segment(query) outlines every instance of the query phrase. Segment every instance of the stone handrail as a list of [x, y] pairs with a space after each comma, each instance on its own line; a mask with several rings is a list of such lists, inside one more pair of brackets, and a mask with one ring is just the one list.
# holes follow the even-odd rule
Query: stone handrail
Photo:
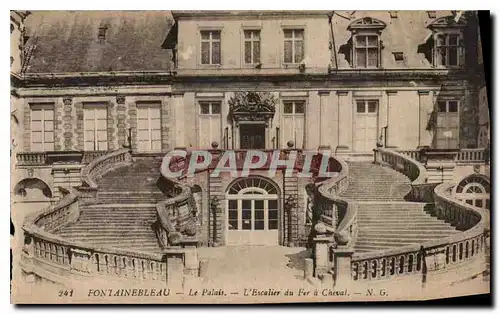
[[130, 152], [128, 149], [123, 148], [106, 154], [96, 158], [89, 163], [82, 171], [81, 175], [84, 186], [96, 189], [97, 185], [96, 181], [105, 173], [112, 168], [125, 165], [131, 163], [132, 160]]
[[375, 150], [375, 162], [392, 168], [408, 176], [412, 181], [412, 197], [418, 201], [434, 203], [434, 215], [439, 219], [445, 220], [463, 232], [449, 237], [428, 241], [421, 244], [411, 245], [393, 249], [356, 254], [352, 256], [351, 265], [352, 276], [351, 281], [385, 279], [395, 276], [418, 274], [424, 274], [452, 267], [459, 267], [463, 264], [468, 263], [479, 257], [484, 249], [487, 214], [483, 209], [479, 209], [453, 198], [451, 192], [453, 185], [449, 183], [435, 184], [434, 185], [425, 183], [425, 168], [413, 159], [396, 152], [380, 148]]
[[397, 152], [401, 154], [405, 155], [417, 161], [420, 161], [421, 155], [421, 151], [419, 150], [413, 149], [415, 150], [398, 150]]
[[[71, 192], [55, 206], [27, 216], [23, 226], [24, 236], [24, 244], [22, 255], [22, 262], [25, 267], [29, 267], [36, 261], [43, 263], [36, 263], [48, 269], [44, 270], [55, 270], [53, 273], [54, 277], [77, 278], [82, 279], [86, 277], [93, 278], [97, 275], [102, 275], [114, 277], [121, 279], [150, 280], [166, 281], [168, 261], [164, 259], [165, 254], [157, 254], [137, 252], [108, 247], [100, 247], [66, 239], [50, 232], [78, 219], [79, 214], [78, 195]], [[183, 252], [172, 251], [168, 255], [177, 256]]]
[[462, 149], [458, 152], [457, 153], [456, 158], [456, 162], [459, 163], [483, 163], [487, 160], [485, 158], [486, 152], [484, 148], [478, 148], [474, 149]]
[[445, 220], [464, 232], [440, 239], [433, 240], [422, 243], [389, 250], [372, 252], [354, 255], [352, 261], [353, 280], [367, 280], [386, 279], [392, 276], [398, 276], [433, 272], [445, 269], [458, 267], [473, 262], [478, 258], [482, 258], [485, 247], [485, 230], [488, 220], [488, 213], [483, 209], [471, 206], [452, 197], [451, 192], [453, 185], [449, 183], [442, 183], [434, 189], [435, 205], [434, 214], [440, 219]]
[[46, 161], [47, 153], [45, 152], [21, 152], [16, 154], [17, 161], [17, 165], [23, 165], [32, 166], [41, 165], [45, 165]]

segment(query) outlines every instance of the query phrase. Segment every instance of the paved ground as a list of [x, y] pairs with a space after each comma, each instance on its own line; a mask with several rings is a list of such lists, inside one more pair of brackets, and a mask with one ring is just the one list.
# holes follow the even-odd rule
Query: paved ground
[[241, 288], [242, 284], [249, 287], [284, 288], [297, 285], [298, 286], [309, 285], [303, 280], [304, 258], [309, 257], [310, 253], [304, 248], [294, 248], [279, 246], [226, 246], [217, 248], [199, 248], [199, 259], [208, 261], [207, 268], [203, 280], [203, 285], [228, 288], [233, 287]]

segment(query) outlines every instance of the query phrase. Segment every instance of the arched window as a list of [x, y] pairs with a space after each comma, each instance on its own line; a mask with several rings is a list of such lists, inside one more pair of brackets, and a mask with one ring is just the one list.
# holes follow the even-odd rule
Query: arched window
[[489, 179], [485, 176], [477, 174], [473, 174], [468, 176], [460, 181], [455, 188], [454, 194], [456, 198], [466, 203], [477, 207], [489, 209], [490, 207], [490, 192], [491, 188]]

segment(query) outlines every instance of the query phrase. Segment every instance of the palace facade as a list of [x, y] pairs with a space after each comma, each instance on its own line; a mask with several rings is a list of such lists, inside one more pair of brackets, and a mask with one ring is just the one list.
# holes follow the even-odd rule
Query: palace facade
[[[12, 154], [15, 170], [12, 186], [15, 211], [23, 213], [34, 211], [58, 199], [72, 187], [81, 186], [81, 169], [97, 157], [126, 146], [134, 156], [163, 155], [174, 148], [224, 150], [272, 149], [325, 150], [345, 160], [372, 160], [374, 148], [381, 147], [404, 151], [423, 150], [456, 153], [461, 150], [488, 146], [484, 131], [487, 118], [478, 114], [480, 91], [469, 71], [477, 62], [477, 19], [474, 12], [426, 11], [156, 11], [152, 12], [121, 12], [115, 15], [104, 12], [37, 12], [11, 13], [12, 52]], [[310, 219], [306, 209], [310, 200], [306, 187], [313, 182], [303, 178], [266, 177], [267, 171], [256, 171], [251, 178], [235, 180], [223, 177], [216, 182], [200, 175], [188, 182], [196, 187], [200, 225], [207, 221], [208, 227], [201, 227], [205, 243], [302, 244], [308, 239]], [[222, 214], [209, 215], [214, 195], [220, 202]], [[288, 205], [298, 210], [285, 224], [282, 211]], [[263, 232], [242, 236], [233, 230], [259, 230]]]

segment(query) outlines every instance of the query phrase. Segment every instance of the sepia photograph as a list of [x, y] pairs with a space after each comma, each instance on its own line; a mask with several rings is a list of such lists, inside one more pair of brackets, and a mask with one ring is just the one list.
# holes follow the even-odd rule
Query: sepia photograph
[[204, 10], [70, 11], [10, 10], [10, 138], [11, 304], [246, 304], [417, 301], [490, 294], [491, 278], [491, 159], [490, 87], [485, 70], [485, 38], [490, 38], [489, 11], [417, 10]]

